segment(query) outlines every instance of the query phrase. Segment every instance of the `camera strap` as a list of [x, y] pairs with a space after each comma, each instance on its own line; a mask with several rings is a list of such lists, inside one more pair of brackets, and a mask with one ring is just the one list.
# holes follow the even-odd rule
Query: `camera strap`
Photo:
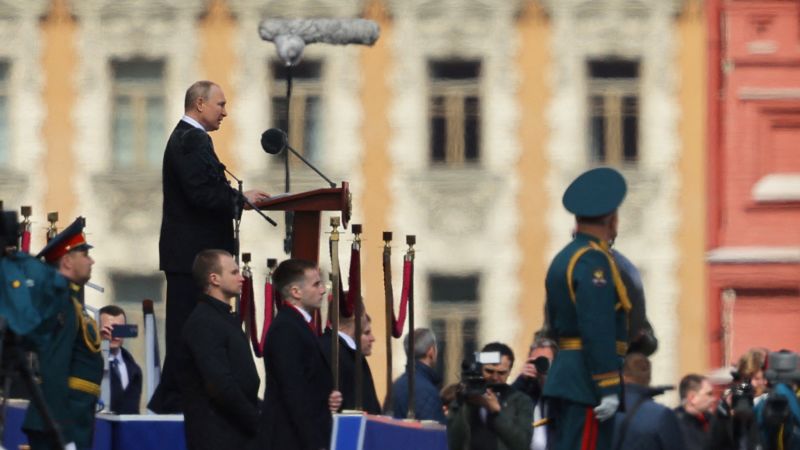
[[623, 448], [625, 436], [632, 420], [644, 402], [651, 398], [643, 394], [628, 412], [627, 411], [622, 423], [621, 424], [619, 434], [619, 438], [615, 447], [615, 450], [619, 450]]

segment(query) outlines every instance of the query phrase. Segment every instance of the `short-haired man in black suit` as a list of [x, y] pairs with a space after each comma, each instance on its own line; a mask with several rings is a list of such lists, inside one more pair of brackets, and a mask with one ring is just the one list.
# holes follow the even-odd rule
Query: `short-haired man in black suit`
[[320, 271], [315, 263], [297, 259], [291, 259], [282, 262], [273, 273], [273, 280], [276, 290], [284, 302], [268, 332], [264, 357], [267, 383], [261, 418], [259, 448], [271, 450], [293, 449], [298, 450], [320, 450], [329, 446], [332, 423], [331, 412], [339, 410], [342, 402], [341, 392], [334, 391], [330, 366], [326, 363], [311, 322], [313, 313], [320, 308], [326, 290], [320, 278]]
[[[225, 167], [215, 153], [213, 143], [208, 133], [217, 130], [226, 116], [226, 99], [221, 87], [210, 81], [198, 81], [187, 89], [185, 97], [185, 114], [178, 123], [169, 138], [164, 155], [162, 172], [163, 186], [163, 208], [159, 246], [161, 270], [165, 272], [167, 284], [166, 303], [166, 354], [161, 382], [147, 407], [157, 413], [180, 412], [180, 390], [176, 384], [171, 361], [180, 344], [181, 329], [201, 294], [191, 277], [192, 262], [197, 253], [205, 249], [220, 249], [234, 253], [233, 220], [241, 213], [244, 203], [237, 189], [231, 187], [224, 172]], [[265, 199], [269, 195], [259, 190], [244, 191], [244, 197], [252, 203]]]
[[111, 336], [115, 325], [123, 325], [127, 323], [126, 315], [123, 309], [115, 305], [106, 305], [99, 310], [99, 314], [102, 338], [109, 341], [110, 352], [109, 359], [111, 396], [110, 403], [110, 411], [119, 414], [139, 414], [139, 406], [142, 388], [142, 372], [132, 355], [122, 346], [125, 339]]
[[182, 335], [182, 346], [176, 360], [178, 364], [178, 378], [182, 391], [186, 440], [188, 450], [237, 449], [248, 448], [256, 435], [258, 420], [258, 392], [260, 381], [252, 356], [249, 342], [242, 330], [237, 316], [231, 312], [230, 300], [241, 292], [243, 278], [232, 256], [224, 250], [205, 250], [198, 253], [193, 266], [193, 275], [205, 293], [185, 324]]
[[[355, 313], [349, 317], [341, 316], [339, 320], [339, 330], [338, 334], [339, 348], [339, 372], [340, 388], [343, 398], [342, 409], [347, 410], [353, 410], [356, 406], [356, 398], [355, 372], [356, 368]], [[375, 390], [373, 378], [366, 357], [370, 355], [375, 338], [372, 333], [371, 318], [365, 313], [361, 318], [362, 322], [361, 349], [363, 357], [361, 361], [362, 365], [362, 410], [370, 414], [381, 415], [381, 407]], [[331, 347], [332, 341], [330, 328], [320, 338], [320, 342], [326, 361], [332, 365], [331, 358], [332, 354]]]

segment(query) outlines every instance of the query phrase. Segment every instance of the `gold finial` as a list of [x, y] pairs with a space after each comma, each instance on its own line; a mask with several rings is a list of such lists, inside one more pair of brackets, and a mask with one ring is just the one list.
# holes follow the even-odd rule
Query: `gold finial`
[[338, 241], [339, 239], [339, 233], [338, 228], [340, 225], [340, 218], [337, 216], [335, 216], [330, 218], [330, 225], [332, 228], [330, 240], [333, 241]]
[[242, 253], [242, 260], [243, 264], [242, 271], [242, 275], [246, 277], [252, 277], [252, 272], [249, 264], [251, 261], [251, 253]]
[[47, 214], [47, 219], [50, 224], [48, 228], [47, 235], [47, 240], [48, 242], [56, 236], [58, 232], [56, 224], [59, 219], [59, 215], [58, 212], [51, 212]]
[[383, 233], [382, 240], [384, 241], [385, 247], [389, 248], [391, 246], [391, 242], [393, 237], [393, 233], [389, 231], [384, 231]]

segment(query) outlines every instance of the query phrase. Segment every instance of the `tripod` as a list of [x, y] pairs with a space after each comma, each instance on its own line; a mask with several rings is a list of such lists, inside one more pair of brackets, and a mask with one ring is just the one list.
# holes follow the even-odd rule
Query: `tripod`
[[59, 426], [54, 420], [50, 411], [45, 402], [43, 394], [38, 384], [35, 380], [35, 376], [31, 365], [26, 361], [25, 354], [22, 348], [22, 339], [9, 329], [7, 319], [0, 315], [0, 376], [3, 380], [3, 395], [0, 401], [0, 436], [4, 435], [5, 429], [8, 395], [14, 375], [18, 375], [25, 384], [31, 396], [31, 403], [36, 406], [53, 438], [53, 443], [60, 448], [65, 448], [65, 442]]

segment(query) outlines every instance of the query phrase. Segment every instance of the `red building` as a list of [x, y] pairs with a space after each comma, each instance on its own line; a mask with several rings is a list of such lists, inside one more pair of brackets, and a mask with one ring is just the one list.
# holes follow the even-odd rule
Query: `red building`
[[709, 93], [708, 116], [709, 144], [709, 221], [708, 238], [710, 361], [712, 367], [734, 362], [749, 347], [762, 346], [772, 350], [786, 348], [800, 352], [800, 0], [714, 0], [707, 3], [709, 43]]

